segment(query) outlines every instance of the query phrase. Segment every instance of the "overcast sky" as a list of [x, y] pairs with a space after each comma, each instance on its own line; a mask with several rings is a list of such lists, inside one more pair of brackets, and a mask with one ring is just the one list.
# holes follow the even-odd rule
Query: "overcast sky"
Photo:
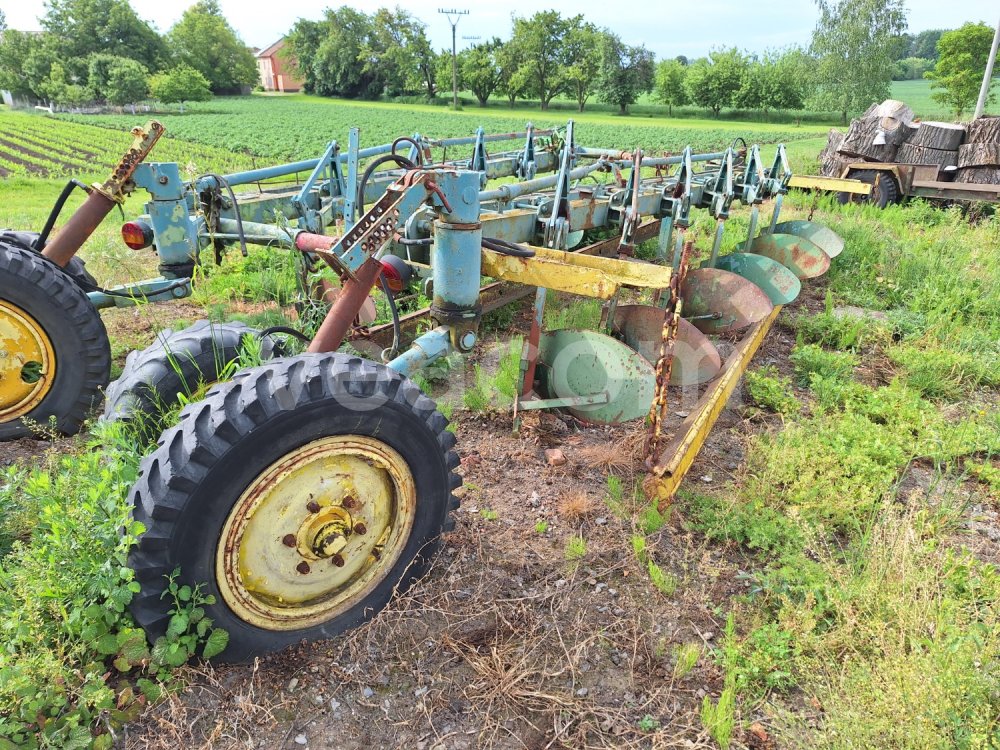
[[[659, 57], [679, 55], [700, 56], [717, 46], [734, 46], [754, 52], [794, 44], [807, 44], [817, 16], [813, 0], [673, 0], [620, 1], [596, 0], [550, 0], [544, 6], [567, 15], [581, 13], [590, 21], [613, 30], [630, 44], [644, 44]], [[436, 0], [410, 0], [398, 3], [364, 0], [347, 4], [369, 12], [381, 6], [400, 5], [427, 24], [428, 33], [435, 48], [451, 48], [451, 29], [445, 17], [438, 14], [439, 7], [470, 10], [458, 23], [459, 48], [471, 44], [461, 36], [510, 37], [511, 13], [528, 16], [540, 7], [537, 3], [521, 2], [480, 4], [455, 0], [456, 5], [442, 5]], [[296, 0], [287, 4], [270, 0], [220, 0], [223, 12], [248, 46], [267, 47], [291, 27], [298, 18], [319, 19], [324, 8], [344, 4], [327, 0]], [[936, 28], [954, 28], [967, 21], [983, 21], [994, 27], [1000, 15], [1000, 2], [993, 0], [907, 0], [910, 32]], [[130, 0], [137, 13], [161, 31], [167, 31], [190, 3], [180, 0]], [[45, 13], [44, 0], [0, 0], [10, 28], [25, 30], [40, 28], [37, 18]]]

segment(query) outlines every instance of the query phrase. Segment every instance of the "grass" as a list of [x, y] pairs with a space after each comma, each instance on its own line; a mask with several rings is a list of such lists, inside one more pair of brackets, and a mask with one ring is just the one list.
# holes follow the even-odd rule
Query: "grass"
[[[891, 88], [891, 97], [904, 102], [913, 109], [915, 116], [925, 120], [933, 120], [952, 121], [955, 115], [947, 108], [932, 98], [933, 89], [929, 80], [914, 80], [912, 81], [893, 81]], [[986, 114], [1000, 114], [1000, 80], [994, 80], [992, 86], [997, 98], [995, 102], [986, 108]], [[972, 112], [965, 112], [965, 118], [969, 118]], [[980, 72], [980, 81], [983, 76]]]

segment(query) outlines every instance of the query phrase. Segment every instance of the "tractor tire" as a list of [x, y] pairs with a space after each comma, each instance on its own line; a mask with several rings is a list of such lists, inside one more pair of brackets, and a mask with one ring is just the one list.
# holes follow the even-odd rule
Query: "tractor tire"
[[[81, 289], [86, 292], [94, 291], [98, 285], [96, 280], [86, 269], [84, 261], [75, 255], [62, 270], [73, 279]], [[34, 232], [3, 229], [0, 233], [0, 244], [12, 245], [36, 253], [40, 253], [40, 249], [36, 250], [33, 243], [40, 235]]]
[[35, 252], [0, 242], [0, 440], [5, 441], [32, 435], [35, 423], [47, 431], [53, 418], [55, 430], [63, 434], [76, 434], [92, 409], [99, 406], [110, 375], [111, 360], [109, 339], [100, 315], [77, 284], [57, 266]]
[[[138, 433], [154, 439], [163, 429], [164, 418], [183, 398], [192, 396], [199, 388], [219, 382], [239, 359], [244, 349], [245, 336], [259, 336], [259, 331], [240, 322], [215, 323], [207, 320], [200, 320], [186, 328], [174, 331], [168, 329], [160, 332], [153, 343], [144, 350], [131, 352], [128, 356], [121, 376], [109, 385], [106, 392], [104, 419], [110, 421], [127, 421], [136, 425]], [[276, 356], [276, 344], [270, 336], [261, 341], [261, 354], [266, 361]]]
[[459, 500], [451, 493], [461, 485], [454, 438], [444, 417], [412, 381], [382, 365], [338, 352], [281, 358], [237, 374], [233, 381], [215, 386], [202, 401], [186, 406], [177, 425], [164, 432], [155, 451], [144, 460], [132, 493], [133, 517], [147, 528], [128, 558], [141, 588], [130, 606], [133, 615], [153, 640], [166, 631], [171, 609], [167, 576], [179, 567], [179, 583], [201, 587], [215, 602], [204, 605], [205, 615], [229, 633], [228, 645], [218, 661], [239, 662], [307, 640], [330, 638], [369, 620], [425, 570]]
[[899, 203], [901, 196], [899, 186], [894, 176], [890, 173], [877, 170], [859, 170], [847, 176], [872, 185], [872, 191], [869, 196], [864, 196], [843, 192], [838, 193], [838, 202], [842, 205], [850, 203], [870, 203], [875, 205], [880, 209], [884, 209], [889, 205]]

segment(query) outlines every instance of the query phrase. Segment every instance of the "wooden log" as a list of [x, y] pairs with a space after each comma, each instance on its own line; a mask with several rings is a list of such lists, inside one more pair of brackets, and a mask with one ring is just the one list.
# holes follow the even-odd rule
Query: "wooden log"
[[899, 148], [896, 159], [898, 163], [925, 165], [936, 165], [941, 167], [956, 166], [959, 153], [955, 150], [944, 150], [921, 146], [908, 143]]
[[961, 124], [937, 122], [921, 122], [916, 132], [908, 141], [909, 145], [929, 147], [938, 150], [955, 151], [964, 142], [966, 135], [966, 127]]
[[845, 169], [849, 164], [864, 160], [855, 157], [851, 157], [832, 154], [822, 163], [821, 173], [823, 176], [838, 177], [842, 176]]
[[968, 143], [959, 148], [957, 165], [961, 168], [968, 167], [1000, 167], [1000, 142], [996, 143]]
[[912, 122], [913, 118], [913, 111], [904, 102], [890, 99], [883, 102], [875, 108], [874, 115], [879, 118], [878, 126], [883, 132], [888, 144], [898, 146], [907, 141], [913, 132]]
[[892, 161], [897, 147], [886, 139], [884, 146], [873, 143], [880, 132], [884, 134], [880, 125], [880, 118], [874, 117], [869, 117], [852, 121], [851, 125], [838, 151], [839, 154], [865, 158], [877, 161]]
[[820, 163], [824, 163], [829, 158], [834, 155], [843, 142], [844, 134], [836, 128], [831, 128], [828, 133], [828, 140], [826, 145], [820, 153], [818, 158]]
[[959, 183], [975, 183], [1000, 185], [1000, 169], [989, 167], [967, 167], [958, 169], [954, 182]]
[[1000, 144], [1000, 116], [982, 116], [969, 123], [968, 128], [968, 132], [967, 143], [986, 144]]

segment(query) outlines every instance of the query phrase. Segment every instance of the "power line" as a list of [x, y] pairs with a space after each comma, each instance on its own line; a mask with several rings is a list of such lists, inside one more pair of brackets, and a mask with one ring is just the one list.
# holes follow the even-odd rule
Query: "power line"
[[470, 14], [468, 10], [453, 9], [439, 9], [437, 13], [446, 15], [452, 28], [452, 57], [453, 91], [453, 108], [458, 110], [457, 87], [457, 71], [456, 58], [457, 54], [456, 47], [456, 29], [461, 16]]

